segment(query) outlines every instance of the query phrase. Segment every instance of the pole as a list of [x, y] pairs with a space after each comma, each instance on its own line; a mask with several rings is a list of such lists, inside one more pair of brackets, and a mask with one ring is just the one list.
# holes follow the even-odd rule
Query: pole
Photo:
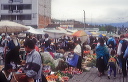
[[85, 10], [83, 10], [84, 12], [84, 31], [85, 29]]

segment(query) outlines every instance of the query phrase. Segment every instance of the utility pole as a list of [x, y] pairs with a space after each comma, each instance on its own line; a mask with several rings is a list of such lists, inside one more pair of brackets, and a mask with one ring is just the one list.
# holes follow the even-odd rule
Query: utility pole
[[84, 12], [84, 31], [85, 29], [85, 10], [83, 10]]

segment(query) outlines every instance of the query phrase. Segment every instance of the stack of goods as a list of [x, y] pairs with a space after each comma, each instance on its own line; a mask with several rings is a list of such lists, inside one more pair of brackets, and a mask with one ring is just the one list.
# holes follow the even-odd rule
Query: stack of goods
[[57, 75], [53, 74], [46, 76], [47, 81], [50, 82], [55, 82], [59, 79]]
[[64, 71], [58, 71], [55, 73], [51, 75], [46, 76], [46, 78], [48, 81], [49, 82], [63, 82], [67, 81], [71, 78], [72, 78], [74, 74], [82, 74], [83, 72], [84, 71], [80, 70], [77, 68], [72, 67], [68, 67], [67, 69], [66, 67]]
[[72, 75], [68, 73], [64, 73], [60, 71], [56, 72], [56, 73], [46, 76], [47, 81], [50, 82], [64, 82], [69, 80], [69, 78], [72, 78]]
[[96, 65], [96, 54], [91, 54], [93, 55], [87, 55], [85, 58], [82, 62], [82, 67], [85, 71], [89, 71], [91, 67], [95, 67]]
[[77, 68], [72, 67], [68, 67], [70, 68], [67, 68], [63, 71], [61, 71], [65, 74], [67, 74], [67, 73], [72, 75], [77, 74], [82, 74], [83, 72], [83, 71]]

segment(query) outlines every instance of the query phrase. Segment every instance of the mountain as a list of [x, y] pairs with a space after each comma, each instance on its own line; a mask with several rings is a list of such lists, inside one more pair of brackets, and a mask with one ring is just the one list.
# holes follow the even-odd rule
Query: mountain
[[108, 25], [111, 25], [117, 27], [127, 27], [128, 29], [128, 22], [124, 22], [126, 23], [112, 23]]

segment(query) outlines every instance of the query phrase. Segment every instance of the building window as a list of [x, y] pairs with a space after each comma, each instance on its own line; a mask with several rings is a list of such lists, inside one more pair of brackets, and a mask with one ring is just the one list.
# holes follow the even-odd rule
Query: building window
[[9, 5], [9, 10], [14, 11], [12, 10], [16, 10], [16, 5]]
[[17, 20], [31, 20], [31, 15], [29, 14], [27, 15], [17, 15]]
[[23, 4], [23, 9], [32, 9], [31, 4]]
[[23, 10], [23, 6], [21, 5], [17, 5], [17, 10]]
[[23, 10], [28, 9], [32, 9], [31, 6], [31, 4], [24, 4], [20, 5], [17, 5], [17, 10], [22, 10], [25, 9]]
[[28, 10], [26, 9], [32, 9], [32, 8], [31, 4], [23, 4], [21, 5], [1, 5], [1, 9], [4, 10], [16, 10], [16, 6], [17, 6], [17, 10], [24, 10], [22, 9], [26, 10], [24, 9]]
[[13, 0], [13, 2], [23, 2], [23, 0]]
[[1, 20], [16, 20], [16, 15], [1, 15]]
[[1, 5], [1, 10], [8, 10], [9, 9], [9, 5]]
[[31, 20], [31, 14], [26, 14], [24, 15], [1, 15], [1, 20]]
[[16, 5], [1, 5], [1, 9], [4, 10], [16, 10]]
[[8, 20], [9, 19], [9, 15], [1, 15], [1, 20]]

